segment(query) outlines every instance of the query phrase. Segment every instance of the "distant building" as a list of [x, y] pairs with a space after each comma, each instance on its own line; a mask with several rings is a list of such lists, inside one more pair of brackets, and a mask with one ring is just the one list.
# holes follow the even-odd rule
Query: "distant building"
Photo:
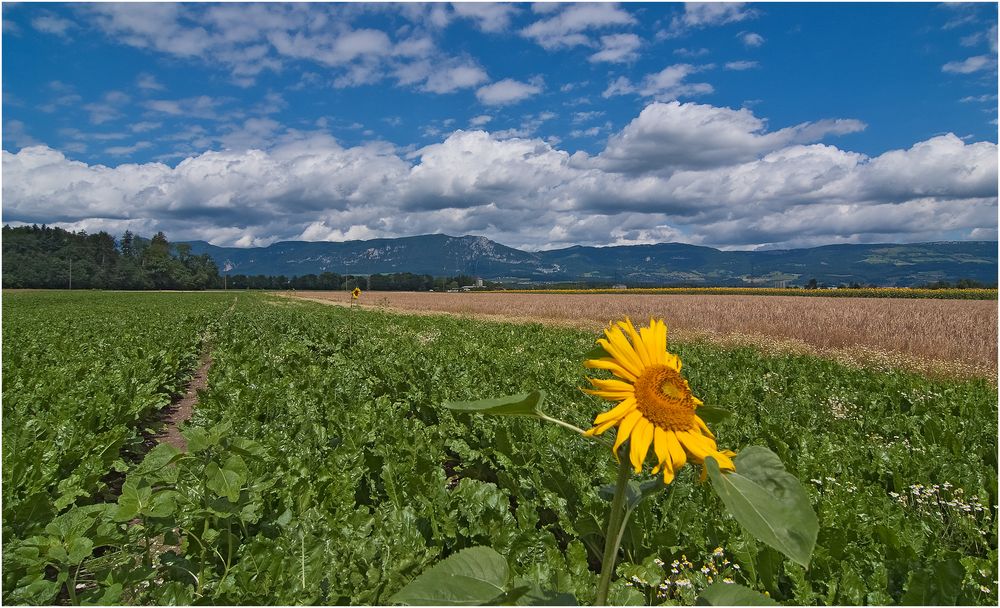
[[625, 284], [614, 284], [611, 289], [620, 290], [625, 290], [627, 289], [627, 285]]
[[484, 287], [483, 286], [483, 279], [477, 277], [475, 281], [475, 287], [480, 288]]

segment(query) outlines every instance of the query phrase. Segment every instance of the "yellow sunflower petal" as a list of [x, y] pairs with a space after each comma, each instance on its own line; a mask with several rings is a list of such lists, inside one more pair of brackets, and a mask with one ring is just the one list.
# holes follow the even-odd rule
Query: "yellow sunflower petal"
[[648, 351], [645, 344], [630, 319], [627, 316], [624, 321], [619, 321], [618, 324], [624, 331], [626, 335], [630, 338], [634, 349], [639, 358], [640, 362], [644, 367], [648, 367], [651, 363]]
[[636, 408], [637, 403], [633, 396], [624, 400], [611, 410], [602, 413], [596, 416], [594, 420], [594, 425], [601, 425], [608, 421], [618, 421]]
[[581, 388], [581, 391], [589, 395], [596, 396], [609, 401], [622, 401], [632, 396], [632, 393], [622, 393], [610, 391], [605, 391], [583, 388]]
[[667, 443], [670, 451], [673, 468], [675, 472], [679, 471], [685, 464], [687, 459], [685, 451], [681, 445], [674, 431], [668, 431], [668, 438], [672, 438], [674, 440]]
[[629, 438], [635, 425], [642, 417], [641, 412], [634, 410], [623, 418], [619, 426], [614, 446], [613, 447], [613, 453], [617, 460], [619, 447]]
[[660, 365], [664, 364], [663, 357], [665, 350], [657, 347], [657, 329], [654, 322], [648, 327], [643, 327], [639, 330], [643, 348], [645, 349], [651, 365]]
[[642, 469], [642, 465], [645, 459], [652, 441], [654, 432], [654, 425], [643, 418], [637, 425], [632, 434], [632, 439], [630, 445], [630, 459], [636, 473], [641, 473]]
[[600, 359], [584, 360], [584, 367], [590, 368], [603, 369], [609, 371], [620, 378], [633, 382], [637, 379], [637, 375], [628, 370], [614, 359], [610, 358], [604, 358]]
[[622, 365], [627, 369], [638, 376], [642, 373], [644, 367], [631, 343], [630, 344], [620, 328], [616, 327], [610, 327], [605, 330], [606, 340], [598, 340], [598, 343]]
[[690, 431], [677, 433], [677, 434], [685, 450], [691, 457], [692, 462], [699, 464], [703, 464], [705, 458], [708, 456], [714, 457], [718, 464], [721, 470], [735, 471], [735, 467], [730, 457], [718, 450], [714, 440], [699, 433]]
[[661, 461], [659, 465], [653, 470], [654, 474], [662, 470], [665, 485], [671, 483], [675, 476], [672, 459], [670, 452], [670, 445], [677, 442], [667, 431], [657, 428], [654, 435], [654, 449], [656, 450], [657, 456]]
[[610, 420], [612, 421], [607, 421], [601, 424], [596, 424], [591, 428], [584, 432], [585, 436], [596, 436], [601, 434], [617, 424], [618, 420]]
[[711, 439], [699, 433], [693, 433], [689, 431], [676, 432], [678, 439], [693, 463], [698, 464], [702, 464], [705, 456], [713, 454], [716, 450], [715, 442]]
[[620, 380], [612, 379], [588, 378], [589, 382], [599, 390], [613, 392], [621, 392], [634, 393], [634, 385]]
[[715, 439], [715, 436], [699, 416], [695, 415], [694, 420], [701, 432], [711, 438]]
[[657, 466], [653, 469], [653, 473], [657, 473], [665, 463], [669, 466], [670, 462], [669, 441], [666, 431], [659, 427], [655, 427], [654, 432], [654, 449], [657, 460]]

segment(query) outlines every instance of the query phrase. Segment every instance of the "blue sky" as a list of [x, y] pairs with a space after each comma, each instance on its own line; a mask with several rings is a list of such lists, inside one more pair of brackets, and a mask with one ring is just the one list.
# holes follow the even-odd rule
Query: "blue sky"
[[679, 241], [729, 248], [787, 247], [845, 243], [997, 238], [997, 4], [833, 4], [655, 3], [601, 4], [26, 4], [3, 5], [3, 213], [5, 223], [43, 222], [87, 230], [165, 231], [172, 240], [201, 238], [222, 245], [263, 245], [279, 240], [341, 240], [438, 232], [485, 235], [503, 243], [527, 248]]

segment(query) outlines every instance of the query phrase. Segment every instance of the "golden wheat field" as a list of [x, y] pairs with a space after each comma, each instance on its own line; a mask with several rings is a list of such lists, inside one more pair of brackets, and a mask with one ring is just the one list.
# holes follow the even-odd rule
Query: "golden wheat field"
[[[791, 350], [831, 356], [847, 362], [917, 368], [963, 375], [996, 376], [997, 364], [997, 302], [988, 300], [940, 300], [924, 299], [707, 295], [466, 293], [368, 292], [361, 297], [361, 306], [401, 311], [441, 313], [569, 325], [597, 330], [610, 320], [627, 315], [638, 320], [653, 316], [665, 318], [673, 337], [680, 340], [706, 339], [735, 345], [750, 344], [770, 350]], [[351, 294], [340, 292], [294, 292], [296, 297], [348, 305]]]

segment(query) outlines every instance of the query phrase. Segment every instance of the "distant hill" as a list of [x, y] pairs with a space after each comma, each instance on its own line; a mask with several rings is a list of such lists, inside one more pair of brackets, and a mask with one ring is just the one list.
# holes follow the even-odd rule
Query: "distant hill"
[[469, 274], [492, 280], [529, 283], [576, 281], [623, 283], [632, 286], [654, 284], [658, 285], [769, 286], [785, 282], [789, 285], [805, 285], [812, 279], [832, 285], [858, 283], [885, 286], [909, 286], [931, 282], [970, 279], [990, 284], [997, 283], [997, 241], [968, 241], [904, 244], [834, 245], [804, 249], [757, 251], [721, 251], [713, 248], [676, 243], [605, 247], [575, 247], [529, 253], [476, 236], [423, 235], [411, 237], [341, 242], [280, 242], [264, 248], [217, 247], [202, 241], [188, 242], [194, 255], [209, 254], [221, 269], [232, 274], [297, 276], [327, 272], [359, 275], [398, 272], [443, 276]]

